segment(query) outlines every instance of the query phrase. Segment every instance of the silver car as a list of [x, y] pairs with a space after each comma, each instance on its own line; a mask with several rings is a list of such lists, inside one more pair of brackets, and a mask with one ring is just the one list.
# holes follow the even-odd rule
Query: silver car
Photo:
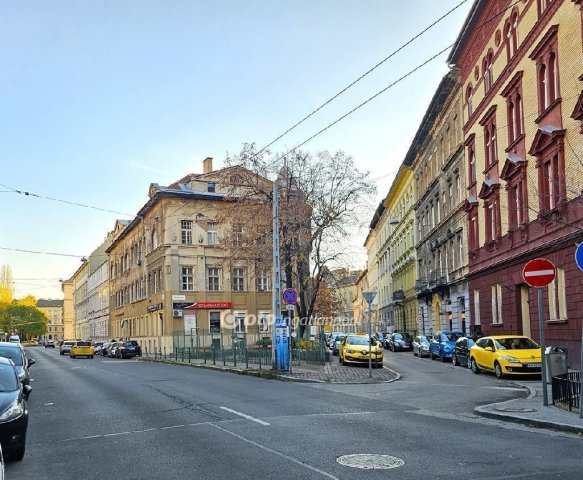
[[419, 335], [414, 338], [412, 346], [413, 352], [415, 356], [423, 357], [424, 356], [429, 356], [429, 341], [425, 335]]

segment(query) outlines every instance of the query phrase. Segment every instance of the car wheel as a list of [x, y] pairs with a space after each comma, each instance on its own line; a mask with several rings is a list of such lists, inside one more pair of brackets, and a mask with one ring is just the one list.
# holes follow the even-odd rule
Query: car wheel
[[417, 351], [416, 353], [414, 349], [413, 352], [414, 356], [418, 356], [418, 355]]
[[70, 358], [73, 359], [76, 357], [74, 355], [70, 355]]
[[92, 355], [91, 354], [90, 359], [93, 359], [94, 357], [94, 355]]
[[439, 354], [439, 358], [442, 363], [444, 363], [446, 360], [446, 358], [444, 354], [442, 353], [444, 352], [440, 352]]
[[494, 366], [495, 368], [495, 374], [498, 379], [502, 379], [504, 374], [500, 365], [497, 361]]
[[471, 358], [470, 363], [471, 361], [471, 369], [475, 374], [479, 374], [481, 371], [476, 362], [474, 358]]
[[452, 364], [453, 366], [457, 366], [458, 364], [457, 356], [454, 353], [452, 356]]
[[60, 354], [62, 357], [64, 354], [64, 352], [61, 351]]

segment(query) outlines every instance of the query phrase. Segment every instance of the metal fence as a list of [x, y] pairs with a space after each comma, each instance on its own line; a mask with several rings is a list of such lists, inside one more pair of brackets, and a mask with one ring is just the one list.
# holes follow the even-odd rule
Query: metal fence
[[570, 412], [574, 408], [579, 410], [580, 406], [581, 378], [581, 372], [576, 371], [552, 377], [552, 399], [553, 405], [556, 403], [560, 403], [568, 407]]
[[[250, 364], [255, 368], [271, 368], [273, 363], [272, 344], [272, 337], [270, 332], [237, 333], [232, 331], [219, 333], [192, 330], [192, 332], [175, 332], [173, 336], [173, 347], [172, 352], [161, 351], [155, 352], [145, 352], [148, 357], [187, 362], [196, 362], [208, 364], [250, 368]], [[312, 341], [293, 340], [291, 354], [292, 366], [301, 366], [303, 362], [325, 364], [326, 352], [322, 334]]]

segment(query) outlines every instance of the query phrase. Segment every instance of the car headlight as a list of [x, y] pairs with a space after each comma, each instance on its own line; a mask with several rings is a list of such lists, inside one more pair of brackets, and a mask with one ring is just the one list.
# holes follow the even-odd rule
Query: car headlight
[[509, 362], [510, 363], [521, 363], [521, 360], [517, 359], [517, 358], [505, 355], [502, 355], [499, 357]]
[[0, 422], [6, 422], [14, 420], [20, 417], [24, 413], [24, 409], [22, 404], [17, 403], [13, 403], [0, 417]]

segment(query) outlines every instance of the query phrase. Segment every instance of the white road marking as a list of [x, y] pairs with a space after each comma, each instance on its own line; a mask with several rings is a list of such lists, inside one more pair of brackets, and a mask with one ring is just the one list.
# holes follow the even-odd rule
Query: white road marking
[[51, 406], [55, 404], [52, 402], [48, 403], [45, 403], [44, 406]]
[[272, 454], [288, 460], [310, 470], [318, 473], [328, 478], [335, 480], [339, 480], [339, 478], [329, 473], [312, 466], [302, 461], [262, 445], [239, 435], [221, 427], [215, 424], [209, 422], [208, 425], [218, 429], [243, 441], [256, 447]]
[[132, 432], [127, 431], [125, 432], [119, 432], [108, 434], [102, 435], [105, 437], [115, 436], [122, 435], [126, 435], [132, 433]]
[[160, 430], [172, 429], [177, 428], [181, 428], [185, 426], [186, 425], [175, 425], [173, 426], [161, 427]]
[[223, 406], [221, 406], [220, 409], [227, 411], [234, 414], [242, 417], [248, 420], [250, 420], [263, 425], [265, 426], [269, 426], [270, 424], [269, 423], [243, 413]]

